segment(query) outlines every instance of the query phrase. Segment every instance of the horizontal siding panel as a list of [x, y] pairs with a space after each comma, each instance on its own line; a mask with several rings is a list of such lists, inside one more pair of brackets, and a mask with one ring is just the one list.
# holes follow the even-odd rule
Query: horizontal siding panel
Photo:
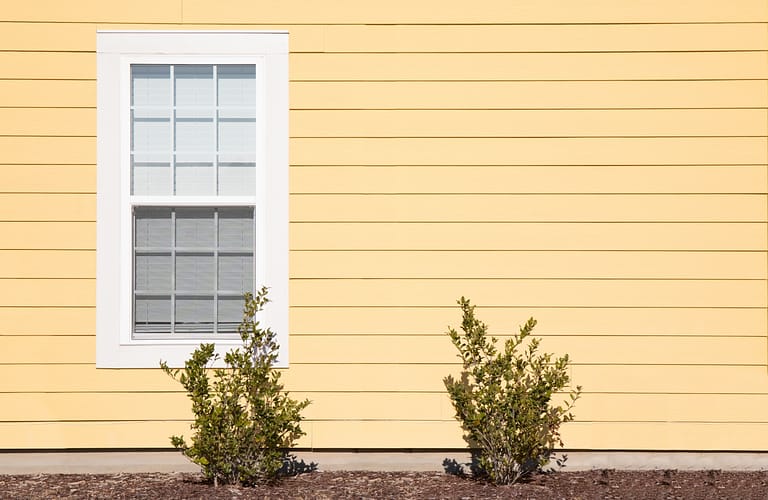
[[765, 50], [768, 45], [768, 34], [761, 24], [724, 24], [661, 24], [545, 25], [506, 25], [394, 26], [330, 26], [326, 28], [324, 48], [325, 52], [530, 52], [624, 51]]
[[99, 0], [80, 0], [63, 4], [55, 0], [42, 0], [32, 3], [19, 3], [7, 6], [3, 13], [3, 19], [7, 21], [44, 21], [67, 22], [163, 22], [178, 23], [182, 21], [182, 7], [184, 0], [178, 1], [168, 1], [138, 0], [129, 4], [106, 2]]
[[[94, 108], [96, 104], [96, 84], [94, 75], [90, 81], [44, 80], [0, 80], [0, 106], [9, 107], [87, 107]], [[91, 36], [95, 39], [93, 32]]]
[[148, 393], [136, 392], [130, 393], [0, 393], [0, 406], [5, 409], [0, 417], [3, 422], [24, 421], [36, 422], [49, 421], [113, 421], [188, 420], [192, 418], [190, 401], [179, 385], [180, 392]]
[[[291, 281], [290, 302], [293, 306], [417, 306], [421, 307], [450, 306], [460, 294], [471, 297], [475, 303], [497, 307], [519, 306], [584, 307], [766, 307], [766, 286], [763, 280], [529, 280], [439, 280], [435, 279], [407, 280], [397, 279], [375, 280], [360, 279], [326, 280], [307, 279]], [[23, 299], [21, 290], [16, 290], [16, 303], [36, 304], [31, 297]], [[31, 291], [37, 288], [33, 283], [20, 280]]]
[[138, 389], [144, 392], [158, 392], [179, 391], [180, 385], [160, 370], [158, 361], [158, 369], [96, 369], [95, 364], [7, 365], [0, 365], [0, 379], [5, 380], [3, 392], [19, 392], [23, 393], [44, 392], [134, 392]]
[[95, 307], [95, 279], [29, 279], [11, 278], [9, 279], [0, 279], [0, 304], [7, 307], [23, 306], [86, 307]]
[[[325, 25], [281, 25], [237, 24], [237, 30], [286, 30], [290, 32], [290, 48], [292, 52], [539, 52], [620, 51], [643, 51], [764, 50], [768, 44], [768, 36], [761, 24], [722, 23], [718, 24], [670, 24], [524, 25], [442, 25], [423, 26]], [[5, 23], [1, 41], [4, 50], [47, 51], [95, 51], [94, 25], [83, 23], [38, 23]], [[114, 24], [102, 25], [98, 29], [147, 30], [175, 30], [227, 29], [232, 27], [224, 25], [218, 27], [208, 24]]]
[[[572, 422], [563, 426], [562, 433], [566, 446], [573, 449], [634, 449], [681, 450], [762, 450], [768, 447], [767, 423], [695, 423], [677, 422], [631, 423], [617, 422], [595, 423]], [[190, 435], [189, 422], [179, 421], [120, 421], [116, 422], [36, 422], [0, 424], [0, 439], [9, 449], [18, 448], [42, 449], [59, 448], [169, 448], [169, 435]], [[297, 442], [297, 447], [318, 449], [361, 448], [454, 449], [466, 447], [458, 422], [449, 421], [305, 421], [301, 426], [308, 434]]]
[[[656, 279], [660, 278], [691, 279], [765, 279], [768, 274], [765, 255], [760, 253], [726, 252], [523, 252], [454, 252], [432, 251], [418, 252], [396, 251], [344, 252], [339, 251], [313, 252], [293, 251], [290, 256], [291, 278], [503, 278], [520, 279], [543, 278], [602, 278], [606, 279], [629, 278]], [[5, 271], [6, 276], [18, 267], [20, 276], [33, 271], [34, 262], [41, 260], [27, 254], [10, 254], [11, 259], [18, 262]], [[43, 278], [56, 270], [36, 272]], [[3, 253], [0, 253], [0, 270], [2, 266]]]
[[[422, 54], [418, 53], [338, 54], [292, 54], [290, 58], [290, 80], [318, 81], [323, 80], [563, 80], [726, 79], [768, 79], [768, 68], [765, 51], [755, 52], [618, 53], [454, 53]], [[44, 73], [52, 77], [58, 73], [83, 75], [91, 68], [86, 64], [73, 61], [74, 68], [50, 68]], [[41, 72], [41, 69], [28, 68], [29, 72]]]
[[[768, 79], [768, 69], [764, 51], [751, 52], [581, 53], [378, 53], [374, 54], [294, 53], [289, 56], [290, 79], [302, 81], [347, 80], [469, 80], [648, 80], [705, 79]], [[0, 52], [0, 79], [95, 79], [95, 53], [62, 52]]]
[[24, 193], [22, 194], [0, 194], [0, 220], [7, 221], [96, 221], [96, 194], [34, 194]]
[[731, 250], [766, 251], [766, 224], [754, 223], [723, 224], [713, 223], [449, 223], [294, 223], [290, 229], [290, 241], [293, 250], [663, 250], [726, 251]]
[[462, 448], [467, 446], [462, 437], [461, 430], [457, 422], [449, 421], [350, 421], [311, 421], [308, 429], [310, 433], [306, 438], [313, 448], [368, 448], [381, 449], [394, 448], [417, 449]]
[[49, 165], [72, 165], [95, 164], [96, 160], [96, 137], [12, 137], [0, 137], [0, 164], [26, 164]]
[[[610, 110], [384, 110], [292, 111], [291, 116], [291, 137], [556, 137], [695, 136], [765, 136], [768, 132], [768, 111], [762, 109]], [[36, 116], [46, 114], [33, 112], [13, 110], [11, 117], [15, 124], [7, 126], [12, 130], [36, 132], [38, 128]], [[77, 135], [76, 130], [88, 130], [74, 122], [72, 132], [65, 135]], [[5, 114], [0, 109], [0, 119]]]
[[[673, 421], [692, 422], [749, 422], [766, 423], [764, 408], [768, 401], [768, 395], [718, 394], [600, 394], [584, 393], [577, 402], [574, 411], [576, 421], [595, 423], [616, 421], [633, 422]], [[303, 413], [307, 419], [314, 420], [346, 419], [353, 420], [412, 420], [453, 421], [455, 413], [446, 391], [431, 393], [291, 393], [292, 397], [312, 399], [312, 403]], [[562, 395], [554, 395], [553, 402], [560, 404]]]
[[768, 177], [765, 166], [450, 166], [323, 166], [319, 167], [295, 167], [290, 170], [291, 192], [295, 194], [310, 193], [389, 193], [393, 194], [410, 193], [654, 193], [765, 193]]
[[0, 441], [5, 449], [104, 449], [171, 448], [170, 435], [183, 435], [190, 436], [189, 421], [140, 421], [76, 422], [28, 422], [0, 423]]
[[0, 250], [0, 278], [83, 278], [96, 279], [96, 256], [94, 251], [41, 250]]
[[[768, 429], [768, 423], [699, 423], [671, 422], [635, 423], [613, 422], [598, 423], [590, 422], [572, 422], [563, 426], [562, 433], [565, 446], [572, 449], [679, 450], [764, 450], [768, 444], [768, 438], [763, 437]], [[457, 422], [363, 421], [311, 422], [311, 444], [317, 448], [331, 448], [339, 446], [353, 448], [458, 448], [467, 447]]]
[[761, 366], [660, 366], [596, 365], [572, 366], [571, 383], [582, 385], [589, 392], [609, 392], [632, 393], [636, 392], [687, 393], [755, 393], [766, 394], [768, 387], [765, 364]]
[[[0, 404], [5, 409], [1, 417], [3, 422], [35, 422], [76, 421], [187, 420], [192, 418], [189, 400], [183, 392], [169, 393], [0, 393]], [[764, 408], [768, 401], [768, 395], [712, 394], [597, 394], [585, 393], [577, 403], [574, 412], [578, 422], [651, 422], [664, 420], [688, 422], [765, 422]], [[454, 421], [454, 410], [447, 395], [444, 391], [432, 393], [360, 393], [356, 392], [342, 393], [324, 392], [290, 394], [296, 400], [311, 399], [311, 404], [301, 414], [308, 420], [367, 420]], [[561, 397], [555, 396], [554, 401], [558, 402]]]
[[[626, 393], [635, 392], [705, 394], [719, 393], [768, 394], [768, 380], [765, 376], [765, 366], [593, 365], [574, 365], [572, 369], [571, 383], [581, 385], [587, 392]], [[458, 375], [461, 369], [457, 365], [395, 364], [382, 365], [294, 364], [282, 374], [286, 389], [293, 393], [310, 392], [444, 392], [443, 378], [450, 374]], [[5, 392], [135, 392], [138, 387], [144, 392], [177, 392], [180, 386], [159, 369], [144, 369], [122, 370], [96, 369], [94, 365], [0, 365], [0, 374], [5, 382]]]
[[343, 82], [294, 82], [290, 84], [291, 106], [295, 109], [557, 109], [580, 108], [633, 108], [768, 107], [768, 81], [716, 81], [628, 81], [496, 82], [491, 81], [481, 82], [446, 81], [438, 82], [365, 82], [361, 81]]
[[[92, 52], [96, 50], [95, 30], [197, 30], [232, 29], [227, 26], [216, 27], [206, 24], [170, 24], [154, 23], [150, 24], [116, 23], [94, 25], [89, 23], [56, 23], [38, 22], [34, 23], [5, 23], [3, 32], [0, 36], [0, 43], [4, 50], [47, 51], [83, 51]], [[290, 25], [264, 25], [252, 24], [236, 26], [236, 30], [263, 30], [270, 31], [283, 30], [290, 31], [290, 51], [322, 51], [326, 26]], [[745, 44], [749, 45], [756, 40], [749, 30], [730, 30], [726, 29], [716, 31], [722, 35], [724, 44], [728, 46], [739, 47]], [[136, 21], [151, 22], [146, 16]]]
[[[55, 22], [61, 19], [50, 19], [54, 22], [8, 22], [4, 23], [2, 35], [0, 35], [0, 43], [4, 50], [27, 51], [59, 51], [96, 52], [96, 38], [95, 33], [97, 29], [118, 29], [117, 27], [97, 26], [91, 24], [68, 22]], [[148, 30], [154, 25], [146, 25]], [[23, 21], [23, 19], [14, 19], [18, 21]], [[5, 18], [8, 13], [3, 13]], [[84, 18], [79, 21], [87, 20]]]
[[[673, 309], [657, 308], [597, 308], [579, 309], [557, 308], [527, 308], [521, 305], [504, 308], [489, 308], [479, 304], [476, 313], [490, 328], [495, 335], [509, 335], [517, 332], [519, 326], [532, 316], [538, 320], [536, 335], [603, 335], [662, 336], [666, 335], [727, 336], [753, 336], [765, 339], [768, 318], [764, 309], [680, 308]], [[435, 308], [375, 307], [371, 308], [345, 307], [292, 308], [290, 314], [292, 339], [303, 335], [343, 334], [362, 335], [400, 334], [445, 336], [448, 325], [459, 326], [461, 321], [461, 311], [455, 303], [449, 307]]]
[[[763, 451], [768, 445], [768, 438], [764, 437], [768, 429], [768, 423], [701, 423], [671, 422], [635, 423], [613, 422], [598, 423], [590, 422], [573, 422], [564, 425], [561, 430], [565, 446], [572, 449], [617, 450], [706, 450]], [[363, 421], [331, 421], [327, 422], [312, 422], [311, 444], [317, 448], [333, 448], [338, 446], [352, 448], [458, 448], [467, 447], [457, 422]]]
[[95, 250], [95, 223], [91, 222], [0, 222], [0, 233], [4, 237], [0, 241], [0, 249], [52, 249]]
[[58, 335], [95, 335], [95, 308], [70, 308], [36, 307], [32, 308], [22, 307], [0, 307], [0, 335], [26, 335], [30, 336], [39, 335], [45, 336]]
[[[0, 393], [0, 404], [5, 409], [0, 418], [2, 422], [23, 421], [181, 420], [192, 419], [191, 404], [185, 392], [167, 393], [138, 393]], [[308, 420], [319, 419], [342, 418], [346, 420], [368, 419], [385, 420], [399, 418], [413, 420], [445, 420], [453, 418], [447, 394], [441, 393], [426, 394], [404, 393], [373, 394], [369, 393], [290, 393], [291, 397], [298, 400], [310, 399], [313, 403], [301, 413]], [[442, 415], [443, 406], [446, 414]]]
[[203, 0], [184, 0], [184, 22], [242, 23], [254, 18], [264, 22], [287, 22], [377, 24], [438, 23], [576, 23], [607, 22], [649, 22], [768, 21], [768, 9], [759, 0], [740, 0], [727, 6], [714, 0], [676, 2], [672, 5], [659, 0], [648, 1], [637, 4], [602, 0], [590, 0], [576, 5], [566, 0], [542, 3], [531, 0], [511, 3], [501, 0], [483, 3], [482, 8], [467, 9], [466, 4], [429, 1], [414, 3], [401, 0], [389, 2], [386, 10], [368, 4], [346, 1], [331, 7], [308, 0], [263, 5], [257, 5], [245, 0], [230, 0], [213, 5]]
[[95, 51], [88, 53], [66, 52], [16, 52], [12, 51], [0, 52], [0, 79], [34, 79], [81, 80], [96, 80], [96, 56]]
[[0, 364], [36, 364], [61, 363], [91, 363], [95, 362], [96, 349], [94, 336], [13, 336], [5, 335], [0, 337]]
[[[766, 363], [765, 338], [753, 337], [672, 337], [584, 336], [563, 336], [549, 336], [543, 339], [539, 352], [549, 352], [559, 355], [568, 354], [572, 363], [578, 364], [705, 365], [758, 365]], [[382, 336], [318, 335], [293, 338], [290, 347], [291, 364], [328, 363], [351, 364], [365, 363], [378, 364], [384, 363], [401, 364], [460, 364], [458, 352], [447, 336]], [[20, 340], [17, 345], [25, 345]]]
[[341, 393], [329, 392], [294, 392], [290, 395], [297, 399], [309, 399], [313, 402], [304, 410], [303, 415], [310, 420], [402, 420], [453, 421], [455, 414], [446, 391], [431, 393], [412, 393], [402, 392], [380, 393], [348, 392]]
[[57, 136], [96, 136], [96, 110], [92, 108], [17, 108], [0, 108], [0, 136], [10, 135]]
[[614, 422], [597, 423], [593, 422], [572, 422], [562, 427], [562, 436], [566, 446], [573, 449], [638, 450], [666, 450], [675, 451], [679, 450], [702, 451], [764, 451], [768, 445], [765, 434], [768, 430], [768, 423], [737, 422], [713, 423], [679, 422], [640, 422], [636, 423]]
[[[764, 394], [768, 392], [768, 380], [765, 376], [765, 366], [702, 366], [616, 365], [600, 366], [578, 365], [572, 367], [571, 383], [582, 386], [585, 391], [595, 392], [712, 393], [728, 393], [735, 392]], [[294, 365], [285, 374], [286, 387], [291, 391], [416, 391], [439, 392], [444, 391], [443, 378], [451, 373], [458, 374], [460, 370], [458, 366], [450, 365]]]
[[[291, 164], [296, 165], [678, 165], [764, 164], [768, 162], [768, 142], [764, 137], [694, 138], [666, 138], [296, 138], [291, 140]], [[7, 143], [10, 148], [3, 156], [12, 158], [6, 162], [40, 163], [53, 161], [50, 154], [43, 152], [32, 154], [13, 147], [32, 146], [31, 141], [22, 141], [18, 138], [6, 138], [0, 145]], [[61, 163], [87, 163], [93, 153], [89, 150], [75, 150], [76, 143], [71, 143], [72, 159]], [[81, 147], [87, 147], [84, 140]]]
[[95, 194], [96, 188], [96, 165], [0, 165], [0, 192], [5, 193], [82, 193]]
[[[416, 195], [393, 194], [389, 195], [362, 194], [358, 195], [292, 195], [291, 200], [291, 217], [293, 222], [363, 222], [367, 221], [386, 222], [404, 221], [409, 222], [602, 222], [611, 221], [634, 222], [766, 222], [765, 195], [568, 195], [564, 194], [544, 195]], [[0, 214], [6, 204], [19, 200], [18, 208], [12, 209], [13, 205], [8, 205], [9, 218], [18, 209], [18, 217], [38, 218], [53, 215], [25, 206], [37, 201], [34, 196], [0, 195]], [[61, 200], [62, 219], [68, 216], [70, 207], [90, 201], [69, 195], [56, 197]], [[78, 206], [71, 216], [81, 218], [90, 216], [91, 212], [88, 208]], [[439, 175], [435, 175], [435, 185], [440, 183]]]
[[635, 421], [640, 422], [676, 421], [681, 422], [768, 422], [765, 413], [765, 408], [768, 403], [768, 395], [760, 394], [603, 394], [585, 393], [577, 403], [574, 411], [577, 421], [586, 422]]

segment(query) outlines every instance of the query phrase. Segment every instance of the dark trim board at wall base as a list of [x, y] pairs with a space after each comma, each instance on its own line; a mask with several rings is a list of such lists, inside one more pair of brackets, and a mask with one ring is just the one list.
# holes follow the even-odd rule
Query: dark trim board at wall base
[[[175, 450], [143, 450], [24, 450], [0, 451], [0, 474], [80, 473], [196, 472], [198, 468]], [[691, 470], [768, 470], [768, 452], [740, 451], [591, 451], [578, 450], [564, 452], [568, 456], [565, 471], [598, 469], [641, 470], [666, 469]], [[432, 471], [446, 471], [446, 464], [468, 464], [471, 458], [469, 451], [455, 450], [371, 450], [355, 451], [334, 449], [330, 450], [298, 450], [293, 453], [298, 461], [317, 465], [317, 470]]]

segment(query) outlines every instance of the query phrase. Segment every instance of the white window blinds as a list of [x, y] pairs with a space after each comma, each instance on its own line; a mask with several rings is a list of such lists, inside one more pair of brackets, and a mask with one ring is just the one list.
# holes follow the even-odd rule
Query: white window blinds
[[249, 207], [209, 207], [201, 208], [135, 207], [134, 212], [134, 308], [134, 332], [138, 334], [175, 335], [198, 333], [234, 333], [242, 315], [243, 293], [254, 289], [254, 209]]

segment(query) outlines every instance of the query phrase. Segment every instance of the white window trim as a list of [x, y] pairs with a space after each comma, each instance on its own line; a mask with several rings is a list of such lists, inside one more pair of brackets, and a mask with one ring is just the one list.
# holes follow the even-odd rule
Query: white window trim
[[257, 173], [257, 197], [216, 198], [215, 205], [253, 205], [256, 212], [256, 287], [268, 286], [270, 302], [258, 318], [262, 325], [275, 331], [280, 350], [277, 366], [286, 367], [288, 361], [288, 32], [240, 31], [98, 31], [97, 36], [97, 191], [96, 367], [101, 368], [157, 368], [161, 359], [176, 367], [181, 367], [201, 341], [216, 343], [216, 351], [222, 354], [241, 341], [232, 339], [207, 339], [137, 340], [132, 338], [132, 205], [147, 201], [152, 205], [171, 204], [178, 206], [212, 203], [210, 198], [180, 197], [170, 202], [130, 196], [130, 174], [129, 151], [130, 140], [129, 71], [131, 63], [181, 63], [214, 64], [241, 63], [258, 64], [265, 92], [263, 119], [267, 124], [260, 136], [263, 146]]

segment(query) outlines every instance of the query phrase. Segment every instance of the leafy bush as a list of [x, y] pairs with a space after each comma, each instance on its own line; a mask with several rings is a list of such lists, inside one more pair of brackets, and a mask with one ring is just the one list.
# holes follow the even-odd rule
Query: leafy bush
[[537, 322], [532, 318], [513, 336], [505, 341], [502, 353], [496, 347], [497, 339], [488, 336], [487, 325], [477, 319], [470, 301], [463, 297], [458, 301], [463, 313], [462, 334], [450, 327], [448, 334], [459, 352], [464, 367], [459, 381], [449, 376], [443, 380], [470, 446], [479, 450], [478, 466], [496, 485], [513, 483], [541, 469], [552, 458], [554, 447], [563, 444], [559, 432], [560, 424], [574, 420], [570, 410], [580, 394], [581, 386], [568, 393], [569, 400], [560, 407], [550, 404], [553, 395], [567, 386], [570, 381], [567, 371], [568, 355], [552, 360], [552, 354], [538, 352], [540, 338], [528, 338]]
[[300, 402], [290, 399], [280, 382], [280, 373], [273, 368], [277, 358], [278, 345], [275, 341], [275, 334], [268, 328], [263, 330], [253, 316], [268, 302], [266, 288], [262, 288], [256, 295], [246, 294], [243, 320], [237, 329], [243, 341], [243, 348], [234, 348], [224, 355], [225, 369], [211, 369], [207, 368], [219, 357], [214, 352], [214, 344], [201, 344], [186, 362], [184, 370], [170, 369], [165, 362], [161, 362], [161, 368], [185, 388], [192, 403], [193, 419], [191, 445], [187, 445], [183, 437], [171, 436], [171, 443], [193, 462], [201, 466], [204, 476], [216, 485], [238, 483], [249, 485], [277, 480], [287, 455], [285, 451], [304, 433], [300, 428], [301, 412], [309, 403], [308, 399]]

